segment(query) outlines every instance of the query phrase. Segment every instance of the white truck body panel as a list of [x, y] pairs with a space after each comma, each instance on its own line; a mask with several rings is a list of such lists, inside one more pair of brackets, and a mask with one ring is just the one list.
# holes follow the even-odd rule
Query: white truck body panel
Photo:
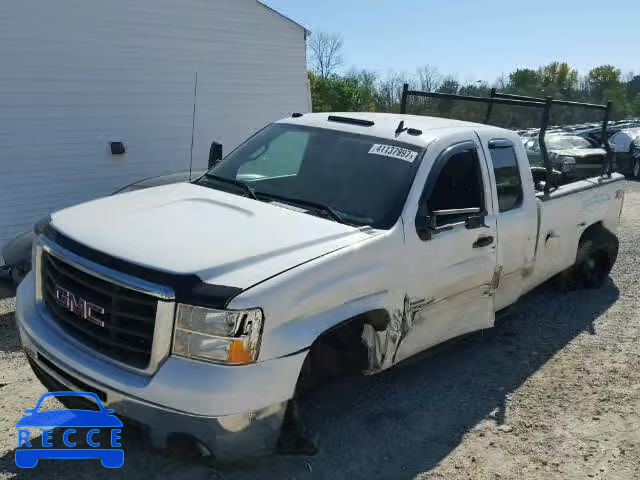
[[616, 182], [624, 178], [621, 174], [613, 174], [612, 182], [597, 178], [588, 179], [562, 186], [551, 194], [549, 199], [545, 201], [539, 199], [540, 211], [540, 223], [538, 247], [534, 270], [525, 283], [524, 292], [528, 291], [572, 265], [575, 261], [577, 247], [582, 234], [588, 227], [600, 222], [604, 228], [613, 233], [617, 233], [619, 218], [623, 200], [621, 185]]

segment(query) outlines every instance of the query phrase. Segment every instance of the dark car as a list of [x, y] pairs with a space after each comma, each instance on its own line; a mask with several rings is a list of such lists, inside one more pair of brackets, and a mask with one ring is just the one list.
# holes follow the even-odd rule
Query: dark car
[[[6, 268], [14, 283], [18, 283], [31, 269], [31, 250], [33, 241], [35, 234], [33, 230], [34, 229], [24, 232], [5, 244], [1, 251], [5, 264]], [[135, 182], [116, 191], [112, 195], [165, 185], [183, 182], [188, 180], [186, 173], [178, 173], [149, 178]], [[205, 171], [192, 172], [191, 178], [198, 178], [204, 175]]]
[[[603, 171], [603, 167], [607, 154], [606, 150], [598, 147], [596, 142], [584, 137], [568, 134], [551, 134], [546, 136], [545, 141], [553, 168], [563, 173], [564, 179], [575, 180], [597, 176]], [[535, 137], [525, 140], [524, 144], [531, 166], [544, 167], [539, 139]]]

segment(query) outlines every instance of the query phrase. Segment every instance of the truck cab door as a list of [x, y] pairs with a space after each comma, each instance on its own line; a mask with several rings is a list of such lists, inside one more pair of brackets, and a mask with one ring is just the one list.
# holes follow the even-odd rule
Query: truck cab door
[[534, 187], [527, 156], [518, 139], [496, 138], [484, 133], [479, 134], [488, 163], [498, 235], [497, 266], [498, 277], [495, 294], [495, 307], [497, 311], [515, 302], [522, 295], [526, 277], [532, 272], [535, 259], [535, 250], [537, 235], [537, 201], [533, 192]]
[[415, 177], [423, 185], [421, 194], [414, 196], [412, 208], [407, 207], [403, 216], [405, 226], [406, 262], [404, 269], [408, 277], [407, 293], [410, 301], [411, 325], [397, 352], [396, 360], [400, 360], [420, 351], [452, 338], [480, 329], [492, 327], [494, 322], [494, 309], [491, 288], [495, 272], [497, 235], [495, 218], [493, 214], [487, 165], [478, 142], [467, 134], [454, 143], [439, 142], [428, 147], [435, 156], [422, 162], [428, 173]]

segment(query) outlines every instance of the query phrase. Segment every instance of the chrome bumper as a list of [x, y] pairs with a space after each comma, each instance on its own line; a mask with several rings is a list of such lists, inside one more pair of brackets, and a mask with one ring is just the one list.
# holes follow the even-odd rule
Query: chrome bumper
[[117, 414], [148, 427], [151, 441], [156, 447], [164, 447], [173, 434], [187, 435], [202, 443], [216, 459], [229, 460], [271, 453], [276, 445], [288, 400], [292, 398], [300, 369], [306, 356], [306, 352], [284, 358], [238, 367], [220, 366], [169, 356], [165, 360], [151, 376], [121, 368], [95, 355], [89, 350], [73, 343], [64, 332], [57, 328], [44, 307], [36, 301], [34, 275], [30, 274], [20, 285], [17, 296], [16, 317], [22, 344], [34, 367], [52, 380], [70, 390], [93, 390], [103, 393], [105, 407], [114, 409]]

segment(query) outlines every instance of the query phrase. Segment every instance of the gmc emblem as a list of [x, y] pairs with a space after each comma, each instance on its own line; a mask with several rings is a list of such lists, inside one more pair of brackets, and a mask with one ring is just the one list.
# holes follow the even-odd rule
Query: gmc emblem
[[60, 286], [56, 285], [55, 288], [55, 299], [62, 307], [80, 317], [101, 327], [104, 327], [104, 322], [100, 316], [105, 314], [105, 309], [76, 296], [76, 295]]

